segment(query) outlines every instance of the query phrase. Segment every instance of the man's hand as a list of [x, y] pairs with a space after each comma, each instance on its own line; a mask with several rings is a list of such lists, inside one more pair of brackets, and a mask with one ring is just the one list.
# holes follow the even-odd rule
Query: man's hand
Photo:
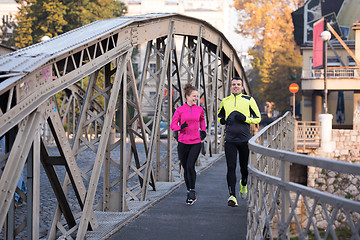
[[226, 124], [226, 120], [223, 118], [221, 118], [219, 122], [220, 122], [221, 125], [225, 125]]
[[237, 121], [241, 122], [245, 122], [246, 120], [246, 116], [241, 113], [236, 111], [234, 114], [236, 115], [234, 116]]
[[181, 125], [181, 129], [183, 129], [187, 127], [188, 127], [188, 125], [186, 121]]
[[200, 131], [200, 136], [201, 140], [205, 139], [206, 135], [207, 135], [206, 132], [207, 131]]

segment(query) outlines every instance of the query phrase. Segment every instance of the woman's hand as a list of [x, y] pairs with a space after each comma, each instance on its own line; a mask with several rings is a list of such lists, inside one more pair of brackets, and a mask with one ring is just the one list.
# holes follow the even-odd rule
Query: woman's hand
[[206, 131], [200, 131], [200, 136], [201, 140], [205, 139], [207, 134], [206, 135]]
[[181, 129], [183, 129], [187, 127], [188, 127], [188, 125], [186, 121], [181, 125]]

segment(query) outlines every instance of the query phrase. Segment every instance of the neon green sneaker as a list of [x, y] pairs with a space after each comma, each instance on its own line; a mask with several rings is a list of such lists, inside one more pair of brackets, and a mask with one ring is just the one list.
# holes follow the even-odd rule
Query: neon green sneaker
[[238, 207], [238, 202], [237, 204], [236, 196], [235, 198], [232, 194], [228, 199], [228, 206], [234, 207]]
[[239, 194], [242, 199], [246, 199], [247, 197], [247, 185], [243, 186], [240, 180], [240, 183], [241, 189]]

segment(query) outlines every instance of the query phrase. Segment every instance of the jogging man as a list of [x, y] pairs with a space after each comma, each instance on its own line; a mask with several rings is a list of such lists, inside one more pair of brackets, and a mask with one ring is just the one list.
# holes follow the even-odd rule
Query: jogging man
[[231, 81], [230, 91], [231, 89], [231, 95], [223, 99], [218, 112], [218, 119], [219, 123], [226, 126], [225, 131], [225, 154], [227, 165], [227, 183], [230, 196], [228, 199], [228, 206], [237, 207], [238, 205], [235, 195], [236, 175], [237, 155], [239, 152], [239, 159], [241, 176], [240, 187], [241, 185], [240, 196], [244, 200], [247, 196], [247, 192], [248, 162], [249, 154], [248, 141], [250, 138], [250, 124], [258, 124], [261, 120], [260, 112], [254, 98], [251, 97], [242, 93], [244, 88], [242, 79], [238, 77], [234, 77]]

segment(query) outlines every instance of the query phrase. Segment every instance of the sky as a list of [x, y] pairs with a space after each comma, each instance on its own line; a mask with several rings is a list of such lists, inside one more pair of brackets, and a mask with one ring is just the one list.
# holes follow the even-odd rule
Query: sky
[[[232, 31], [230, 31], [230, 35], [229, 39], [234, 47], [239, 51], [241, 52], [245, 52], [254, 45], [254, 40], [250, 39], [251, 38], [246, 38], [239, 34], [235, 32], [235, 28], [237, 23], [237, 21], [232, 21], [232, 28], [231, 26]], [[231, 11], [231, 15], [232, 15], [230, 19], [237, 19], [236, 9], [232, 7]]]
[[[254, 40], [247, 38], [246, 38], [235, 32], [235, 29], [237, 21], [237, 16], [236, 9], [234, 8], [232, 8], [230, 13], [231, 15], [230, 19], [233, 19], [230, 33], [229, 39], [231, 43], [235, 48], [236, 49], [241, 52], [245, 52], [254, 45]], [[233, 0], [223, 0], [226, 1], [229, 5], [233, 5]], [[168, 0], [166, 1], [173, 2], [179, 2], [179, 0]], [[189, 1], [197, 1], [195, 0], [183, 0], [184, 2], [185, 3]]]

